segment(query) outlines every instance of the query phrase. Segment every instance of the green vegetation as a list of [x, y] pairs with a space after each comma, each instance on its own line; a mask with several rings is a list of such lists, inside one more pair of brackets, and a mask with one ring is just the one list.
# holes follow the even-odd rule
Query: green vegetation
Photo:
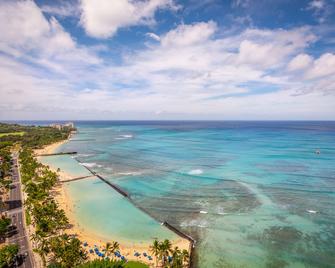
[[19, 250], [18, 246], [13, 244], [11, 245], [7, 245], [0, 248], [0, 267], [4, 268], [8, 267], [12, 267], [14, 260]]
[[14, 135], [22, 136], [26, 133], [22, 131], [20, 132], [14, 132], [4, 133], [0, 133], [0, 138], [4, 136], [12, 135], [16, 136]]
[[50, 246], [50, 250], [52, 253], [52, 257], [51, 262], [57, 264], [60, 268], [74, 267], [82, 263], [87, 259], [86, 254], [83, 248], [82, 248], [80, 240], [74, 237], [72, 237], [66, 234], [53, 237], [49, 240]]
[[126, 263], [123, 261], [108, 260], [104, 259], [105, 260], [95, 260], [87, 262], [76, 267], [79, 268], [149, 268], [149, 266], [143, 263], [135, 261], [130, 261]]
[[161, 242], [157, 240], [154, 240], [154, 241], [150, 248], [151, 253], [156, 257], [156, 267], [159, 267], [158, 263], [159, 259], [161, 263], [160, 267], [166, 267], [177, 268], [188, 267], [190, 258], [189, 254], [187, 250], [181, 250], [177, 247], [173, 248], [172, 250], [172, 245], [170, 241], [166, 239], [167, 240], [165, 240]]
[[1, 216], [0, 223], [0, 237], [3, 238], [6, 234], [11, 223], [11, 219], [4, 216]]
[[98, 259], [100, 260], [95, 260], [87, 262], [76, 267], [79, 268], [124, 268], [125, 266], [124, 262], [122, 261], [104, 260], [102, 260]]
[[111, 257], [109, 256], [115, 253], [114, 252], [118, 251], [116, 250], [119, 250], [119, 243], [114, 241], [112, 243], [108, 242], [107, 242], [103, 251], [105, 252], [105, 256], [107, 257]]
[[[24, 126], [16, 124], [8, 124], [0, 123], [0, 149], [2, 143], [10, 143], [7, 145], [11, 145], [19, 143], [24, 147], [28, 147], [33, 149], [42, 147], [46, 145], [66, 139], [72, 129], [70, 128], [64, 128], [60, 130], [51, 127], [31, 126]], [[6, 135], [9, 133], [24, 133], [24, 135]]]
[[47, 167], [37, 162], [29, 148], [25, 148], [20, 152], [21, 179], [27, 196], [25, 204], [27, 217], [35, 227], [35, 233], [32, 238], [35, 243], [34, 251], [40, 255], [45, 267], [48, 262], [59, 267], [73, 267], [84, 262], [87, 257], [78, 239], [61, 233], [68, 227], [68, 221], [64, 210], [60, 209], [51, 194], [51, 192], [57, 181], [57, 174], [53, 172]]
[[[34, 251], [38, 253], [41, 257], [45, 266], [47, 262], [53, 263], [59, 267], [74, 267], [83, 262], [86, 258], [85, 252], [81, 247], [80, 241], [76, 238], [69, 237], [61, 234], [68, 225], [68, 220], [63, 210], [59, 209], [58, 205], [52, 197], [50, 193], [57, 181], [57, 174], [53, 172], [47, 167], [37, 162], [33, 155], [32, 149], [40, 148], [46, 145], [66, 139], [69, 136], [71, 129], [67, 128], [59, 129], [48, 127], [22, 126], [14, 124], [0, 124], [0, 171], [1, 175], [0, 180], [0, 188], [2, 193], [9, 189], [11, 180], [7, 179], [10, 177], [11, 159], [11, 151], [20, 148], [20, 168], [21, 178], [27, 197], [25, 204], [25, 209], [26, 223], [34, 225], [35, 233], [32, 238], [35, 245]], [[0, 220], [0, 235], [6, 233], [6, 229], [10, 225], [10, 220], [4, 218]], [[0, 267], [6, 267], [1, 265]]]
[[125, 264], [125, 268], [149, 268], [149, 266], [143, 263], [134, 261], [130, 261]]

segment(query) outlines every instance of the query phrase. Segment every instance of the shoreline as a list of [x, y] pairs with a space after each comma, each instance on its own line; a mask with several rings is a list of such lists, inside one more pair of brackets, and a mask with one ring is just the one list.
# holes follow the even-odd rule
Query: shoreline
[[[129, 260], [140, 261], [145, 263], [151, 267], [153, 267], [155, 263], [155, 258], [153, 255], [151, 261], [141, 254], [145, 252], [151, 256], [149, 247], [153, 241], [149, 243], [140, 241], [134, 242], [123, 241], [119, 239], [107, 238], [101, 238], [101, 235], [95, 234], [83, 226], [81, 226], [76, 218], [75, 211], [75, 207], [76, 205], [72, 199], [67, 189], [66, 185], [72, 182], [61, 183], [61, 181], [73, 179], [73, 176], [63, 171], [57, 171], [56, 167], [49, 166], [50, 169], [59, 175], [59, 182], [53, 190], [52, 193], [60, 207], [60, 208], [64, 210], [69, 221], [71, 227], [63, 231], [68, 234], [74, 234], [83, 242], [87, 242], [88, 246], [84, 248], [88, 251], [87, 255], [89, 259], [95, 259], [100, 258], [95, 254], [89, 253], [89, 249], [93, 249], [95, 244], [101, 251], [107, 242], [117, 241], [120, 245], [120, 253]], [[54, 153], [57, 148], [68, 141], [69, 139], [46, 146], [42, 149], [35, 150], [35, 154], [47, 154]], [[179, 239], [175, 240], [171, 240], [172, 248], [179, 246], [177, 248], [189, 250], [191, 243], [186, 239], [179, 236]], [[135, 252], [141, 253], [140, 257], [133, 256]], [[37, 161], [41, 162], [39, 158], [37, 156]]]

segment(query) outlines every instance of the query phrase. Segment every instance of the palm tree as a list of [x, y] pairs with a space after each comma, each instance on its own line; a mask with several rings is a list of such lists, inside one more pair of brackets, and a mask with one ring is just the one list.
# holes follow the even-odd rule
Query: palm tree
[[189, 265], [190, 257], [189, 252], [185, 249], [181, 252], [182, 256], [182, 259], [184, 267], [188, 267]]
[[170, 252], [172, 252], [172, 246], [171, 242], [167, 239], [164, 240], [164, 241], [160, 243], [160, 250], [163, 261], [163, 266], [165, 265], [168, 258]]
[[107, 242], [104, 249], [106, 257], [108, 257], [111, 253], [111, 245], [113, 245], [109, 242]]
[[171, 267], [176, 268], [180, 268], [182, 267], [181, 252], [178, 247], [175, 247], [172, 252], [172, 262], [170, 266]]
[[150, 246], [150, 251], [155, 257], [156, 267], [158, 267], [158, 260], [161, 250], [160, 246], [160, 242], [156, 239], [152, 242], [154, 243]]
[[120, 246], [118, 242], [114, 241], [111, 242], [113, 243], [107, 242], [106, 245], [104, 249], [105, 253], [106, 256], [110, 256], [112, 254], [116, 251], [119, 250], [119, 246]]
[[39, 254], [41, 258], [43, 263], [43, 267], [47, 266], [46, 265], [46, 257], [50, 251], [49, 246], [49, 242], [46, 238], [39, 234], [36, 233], [32, 235], [32, 239], [36, 244], [34, 251]]

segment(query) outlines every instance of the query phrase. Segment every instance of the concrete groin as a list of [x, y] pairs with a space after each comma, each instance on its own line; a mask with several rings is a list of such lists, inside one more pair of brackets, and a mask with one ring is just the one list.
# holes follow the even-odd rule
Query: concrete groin
[[192, 263], [193, 258], [194, 250], [193, 250], [195, 246], [196, 242], [192, 237], [186, 234], [172, 225], [170, 224], [166, 221], [165, 220], [162, 224], [170, 230], [177, 234], [179, 236], [183, 238], [188, 240], [190, 243], [189, 249], [189, 253], [190, 259], [188, 268], [193, 266], [193, 261]]
[[63, 155], [74, 155], [78, 153], [76, 152], [60, 152], [58, 153], [54, 153], [44, 154], [40, 154], [36, 156], [48, 156]]
[[130, 198], [129, 194], [125, 191], [123, 190], [119, 187], [110, 182], [102, 177], [100, 175], [96, 174], [96, 177], [100, 178], [99, 179], [103, 181], [118, 192], [125, 197], [129, 199], [130, 199]]
[[92, 177], [92, 178], [95, 176], [91, 175], [86, 176], [78, 177], [72, 179], [59, 181], [60, 183], [64, 183], [69, 182], [76, 181]]
[[97, 141], [94, 139], [71, 139], [68, 141], [73, 142], [89, 141]]

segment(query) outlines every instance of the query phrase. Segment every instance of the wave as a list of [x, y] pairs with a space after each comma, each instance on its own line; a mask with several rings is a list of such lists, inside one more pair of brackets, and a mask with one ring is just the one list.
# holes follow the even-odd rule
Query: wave
[[307, 210], [308, 213], [315, 214], [318, 212], [314, 210]]
[[180, 224], [180, 227], [197, 227], [204, 228], [208, 227], [208, 222], [205, 220], [191, 220], [189, 221], [185, 221]]
[[81, 154], [77, 154], [76, 157], [87, 157], [95, 155], [93, 154], [89, 154], [79, 153]]
[[81, 163], [79, 164], [87, 167], [89, 168], [98, 167], [100, 168], [103, 167], [103, 166], [99, 164], [92, 162], [94, 163]]
[[129, 134], [126, 134], [122, 135], [118, 136], [120, 137], [113, 138], [116, 140], [122, 140], [129, 139], [133, 138], [133, 135]]
[[222, 207], [218, 207], [217, 210], [217, 214], [220, 215], [226, 215], [229, 213], [224, 212], [224, 209]]
[[140, 175], [143, 173], [139, 172], [121, 172], [117, 173], [117, 175], [126, 176], [133, 176]]
[[201, 169], [194, 169], [190, 171], [187, 173], [190, 175], [199, 175], [203, 173], [203, 170]]

